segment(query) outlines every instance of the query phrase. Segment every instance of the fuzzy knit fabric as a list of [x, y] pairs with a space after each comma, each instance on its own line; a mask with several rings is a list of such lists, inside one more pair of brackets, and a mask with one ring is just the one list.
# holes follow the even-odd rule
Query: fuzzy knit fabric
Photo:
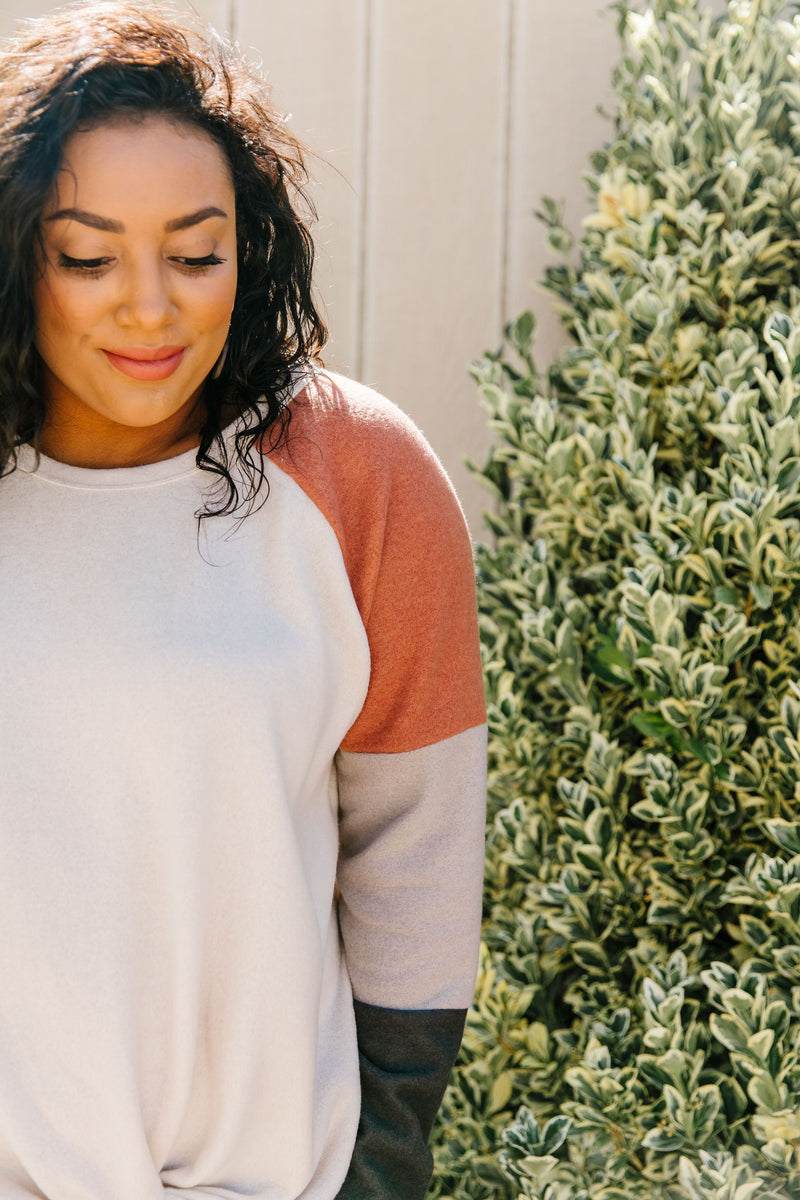
[[0, 1200], [151, 1200], [168, 1195], [280, 1200], [421, 1200], [431, 1175], [427, 1139], [458, 1045], [474, 986], [481, 914], [486, 736], [471, 550], [461, 511], [441, 466], [414, 425], [383, 397], [342, 377], [320, 372], [296, 387], [286, 438], [264, 461], [270, 494], [248, 517], [194, 520], [215, 481], [195, 465], [195, 451], [141, 467], [90, 470], [40, 458], [23, 446], [17, 470], [0, 480], [0, 631], [4, 676], [0, 713]]

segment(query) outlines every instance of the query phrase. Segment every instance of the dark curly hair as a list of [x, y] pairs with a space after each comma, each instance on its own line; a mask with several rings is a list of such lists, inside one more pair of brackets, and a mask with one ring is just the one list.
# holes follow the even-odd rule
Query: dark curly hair
[[[71, 134], [119, 117], [137, 120], [153, 115], [166, 116], [205, 130], [223, 150], [230, 165], [236, 197], [238, 281], [226, 358], [218, 378], [208, 377], [202, 394], [206, 412], [196, 459], [198, 467], [221, 477], [228, 492], [218, 506], [195, 513], [200, 518], [234, 511], [246, 500], [248, 513], [265, 479], [260, 446], [278, 444], [288, 420], [287, 394], [295, 367], [317, 359], [328, 334], [312, 297], [313, 246], [308, 227], [316, 214], [305, 190], [308, 179], [303, 148], [271, 103], [263, 77], [208, 26], [167, 6], [140, 7], [122, 0], [81, 0], [24, 23], [0, 56], [0, 476], [16, 468], [18, 446], [29, 441], [37, 451], [46, 408], [39, 389], [40, 360], [35, 345], [35, 314], [32, 291], [33, 265], [41, 245], [40, 218], [62, 163], [63, 147]], [[235, 452], [249, 480], [249, 491], [241, 499], [230, 469], [221, 429], [231, 405], [245, 418], [235, 440]]]

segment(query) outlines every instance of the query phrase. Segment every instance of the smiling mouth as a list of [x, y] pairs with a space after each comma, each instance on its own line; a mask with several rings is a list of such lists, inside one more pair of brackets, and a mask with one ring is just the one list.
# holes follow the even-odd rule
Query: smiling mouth
[[136, 350], [131, 355], [118, 353], [105, 349], [103, 352], [113, 367], [128, 377], [144, 381], [159, 381], [167, 378], [175, 372], [183, 359], [186, 347], [166, 347], [151, 351], [146, 349]]

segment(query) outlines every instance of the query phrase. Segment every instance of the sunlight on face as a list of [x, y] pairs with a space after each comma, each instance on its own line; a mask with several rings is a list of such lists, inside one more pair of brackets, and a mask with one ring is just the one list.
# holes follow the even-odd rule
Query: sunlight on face
[[118, 120], [72, 136], [66, 143], [61, 171], [42, 218], [44, 257], [34, 287], [37, 349], [43, 362], [42, 390], [48, 411], [41, 449], [78, 465], [114, 465], [176, 453], [202, 424], [197, 399], [225, 344], [237, 283], [235, 192], [226, 155], [204, 131], [156, 115], [137, 122]]

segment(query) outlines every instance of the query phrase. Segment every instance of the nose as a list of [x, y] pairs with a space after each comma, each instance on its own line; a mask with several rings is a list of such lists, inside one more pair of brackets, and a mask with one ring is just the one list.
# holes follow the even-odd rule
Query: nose
[[149, 257], [129, 265], [121, 281], [122, 289], [117, 308], [117, 322], [125, 328], [138, 328], [142, 330], [158, 330], [168, 325], [173, 321], [178, 310], [171, 289], [171, 282], [162, 260]]

